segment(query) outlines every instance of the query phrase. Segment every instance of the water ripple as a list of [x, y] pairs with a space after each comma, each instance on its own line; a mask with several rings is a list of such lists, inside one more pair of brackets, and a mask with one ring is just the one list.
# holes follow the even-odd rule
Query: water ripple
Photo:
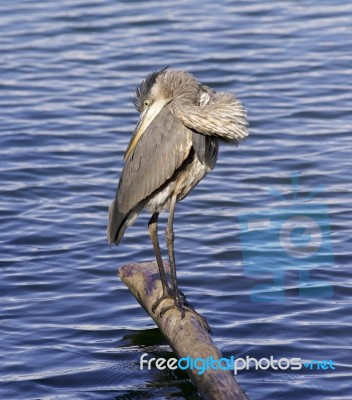
[[[244, 372], [237, 377], [251, 399], [350, 399], [350, 345], [351, 307], [350, 240], [351, 234], [350, 139], [352, 96], [348, 84], [352, 62], [350, 26], [352, 5], [341, 0], [332, 4], [315, 0], [276, 2], [262, 1], [178, 2], [90, 0], [51, 2], [0, 2], [1, 45], [0, 76], [0, 213], [1, 321], [1, 398], [53, 399], [152, 398], [196, 399], [198, 395], [181, 371], [140, 371], [138, 361], [144, 351], [156, 356], [173, 356], [161, 335], [116, 276], [116, 268], [128, 262], [154, 258], [147, 230], [148, 215], [144, 212], [118, 248], [109, 249], [105, 237], [107, 207], [114, 192], [122, 165], [122, 157], [138, 117], [129, 100], [134, 88], [147, 73], [165, 65], [189, 70], [205, 83], [217, 89], [236, 93], [248, 110], [251, 137], [237, 148], [222, 145], [216, 169], [177, 207], [175, 225], [179, 285], [199, 311], [207, 317], [214, 330], [214, 339], [226, 356], [297, 357], [304, 359], [333, 359], [338, 367], [335, 371], [285, 372]], [[312, 288], [324, 282], [334, 288], [331, 296], [302, 297], [307, 283], [301, 280], [307, 266], [290, 263], [278, 239], [266, 233], [244, 236], [243, 221], [270, 216], [273, 222], [296, 213], [321, 221], [322, 239], [326, 244], [311, 265]], [[284, 271], [284, 282], [270, 286], [274, 266]], [[279, 296], [280, 302], [254, 302], [256, 296]], [[301, 174], [296, 197], [291, 176]], [[323, 189], [310, 201], [308, 196], [322, 185]], [[165, 227], [166, 217], [161, 217], [161, 228]]]

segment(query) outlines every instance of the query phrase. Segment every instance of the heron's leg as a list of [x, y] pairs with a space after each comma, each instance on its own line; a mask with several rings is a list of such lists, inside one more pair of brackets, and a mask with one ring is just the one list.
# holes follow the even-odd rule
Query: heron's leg
[[148, 224], [148, 228], [151, 239], [153, 245], [154, 251], [156, 258], [159, 271], [160, 277], [162, 283], [163, 295], [154, 303], [152, 307], [152, 311], [155, 312], [155, 310], [162, 300], [172, 297], [168, 286], [167, 279], [163, 264], [159, 243], [157, 229], [157, 224], [159, 213], [155, 212], [150, 219]]
[[164, 268], [160, 249], [157, 230], [157, 224], [159, 213], [155, 212], [150, 219], [148, 225], [149, 232], [153, 246], [156, 258], [162, 284], [163, 292], [165, 294], [169, 292], [166, 275]]
[[171, 280], [174, 297], [174, 302], [176, 307], [180, 309], [183, 319], [185, 310], [183, 308], [184, 304], [181, 297], [178, 287], [176, 272], [176, 268], [174, 250], [174, 234], [173, 225], [177, 195], [176, 191], [171, 198], [169, 215], [168, 222], [165, 235], [169, 258], [170, 264], [171, 276]]
[[176, 271], [175, 257], [174, 252], [174, 238], [173, 223], [176, 203], [177, 197], [177, 193], [174, 193], [171, 200], [170, 206], [170, 210], [166, 232], [166, 242], [169, 256], [171, 275], [171, 280], [174, 297], [174, 305], [167, 306], [163, 307], [160, 313], [161, 317], [169, 310], [175, 307], [180, 310], [182, 319], [185, 315], [185, 311], [192, 312], [197, 315], [197, 317], [209, 333], [212, 333], [211, 329], [208, 323], [204, 317], [197, 313], [191, 305], [187, 302], [186, 298], [183, 293], [179, 291], [177, 280]]

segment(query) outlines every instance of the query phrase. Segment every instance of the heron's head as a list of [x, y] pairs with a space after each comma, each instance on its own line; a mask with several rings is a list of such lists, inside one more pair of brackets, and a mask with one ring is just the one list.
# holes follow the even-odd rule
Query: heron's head
[[166, 105], [175, 100], [179, 100], [194, 104], [197, 98], [200, 83], [190, 74], [184, 71], [172, 70], [167, 67], [149, 74], [136, 89], [136, 94], [133, 100], [135, 107], [140, 114], [140, 118], [125, 155], [125, 160], [130, 155], [139, 139], [150, 123]]
[[196, 101], [200, 83], [188, 72], [170, 69], [167, 67], [149, 74], [136, 89], [136, 94], [133, 100], [135, 107], [142, 115], [152, 109], [160, 108], [161, 104], [164, 106], [176, 99], [182, 99], [186, 101]]

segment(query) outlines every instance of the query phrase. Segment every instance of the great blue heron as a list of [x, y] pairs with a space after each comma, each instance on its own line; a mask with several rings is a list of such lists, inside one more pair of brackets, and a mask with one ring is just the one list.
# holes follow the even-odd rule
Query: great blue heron
[[[164, 298], [173, 298], [173, 306], [163, 307], [160, 314], [175, 306], [181, 311], [182, 319], [189, 308], [184, 296], [178, 289], [174, 251], [174, 240], [173, 223], [176, 203], [184, 198], [215, 165], [217, 159], [219, 140], [236, 144], [247, 136], [247, 121], [245, 109], [235, 97], [225, 92], [218, 92], [202, 84], [188, 72], [165, 68], [148, 75], [136, 90], [135, 105], [140, 114], [140, 119], [133, 134], [124, 157], [125, 164], [120, 178], [115, 198], [110, 205], [107, 235], [109, 243], [118, 245], [127, 227], [133, 224], [143, 208], [152, 212], [148, 227], [158, 266], [162, 284], [163, 294], [153, 306], [153, 313]], [[170, 266], [172, 289], [169, 288], [160, 250], [157, 231], [158, 213], [164, 210], [170, 210], [165, 234]]]

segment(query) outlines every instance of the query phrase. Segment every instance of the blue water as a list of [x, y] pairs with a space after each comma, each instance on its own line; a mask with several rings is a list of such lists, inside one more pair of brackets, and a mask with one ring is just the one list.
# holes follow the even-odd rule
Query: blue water
[[[166, 65], [190, 71], [210, 87], [235, 93], [249, 111], [250, 137], [237, 148], [222, 145], [216, 169], [177, 207], [175, 225], [179, 285], [199, 312], [205, 315], [213, 329], [215, 342], [226, 357], [302, 357], [302, 361], [333, 360], [336, 369], [322, 370], [240, 371], [236, 378], [251, 399], [352, 399], [351, 338], [351, 216], [352, 4], [347, 1], [294, 0], [282, 1], [115, 1], [0, 1], [0, 217], [1, 306], [0, 335], [0, 399], [199, 399], [196, 390], [181, 371], [139, 370], [139, 355], [170, 357], [174, 356], [155, 325], [116, 276], [118, 267], [127, 263], [154, 259], [147, 231], [148, 213], [142, 214], [134, 226], [129, 228], [120, 246], [110, 249], [105, 238], [108, 205], [113, 197], [123, 163], [122, 157], [138, 117], [129, 98], [137, 84], [150, 72]], [[306, 216], [311, 225], [286, 225]], [[298, 247], [302, 249], [303, 259], [291, 252]]]

